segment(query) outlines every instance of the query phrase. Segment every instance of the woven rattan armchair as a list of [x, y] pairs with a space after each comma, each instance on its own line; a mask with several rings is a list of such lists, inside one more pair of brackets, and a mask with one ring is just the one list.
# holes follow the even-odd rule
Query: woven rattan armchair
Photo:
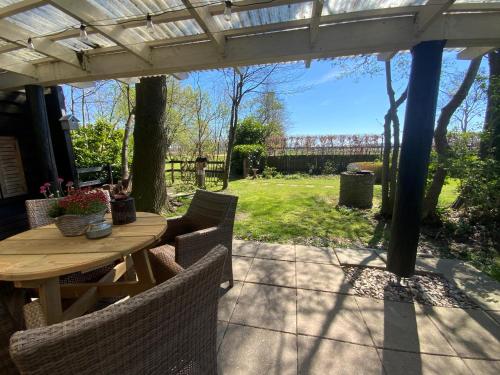
[[28, 219], [31, 229], [36, 228], [42, 226], [48, 225], [54, 223], [54, 219], [49, 216], [48, 213], [53, 204], [61, 198], [49, 198], [47, 199], [40, 199], [26, 200], [25, 203]]
[[[172, 259], [182, 267], [187, 268], [204, 256], [214, 246], [221, 244], [227, 248], [229, 253], [221, 283], [228, 281], [231, 287], [233, 286], [232, 253], [233, 228], [238, 197], [230, 195], [210, 192], [203, 190], [197, 190], [185, 216], [168, 219], [167, 230], [162, 240], [162, 245], [150, 250], [150, 256], [154, 272], [155, 264]], [[163, 278], [155, 273], [155, 277], [162, 280]]]
[[10, 339], [10, 355], [22, 374], [39, 375], [74, 374], [85, 375], [140, 374], [159, 375], [172, 374], [195, 375], [217, 374], [216, 338], [217, 332], [217, 312], [220, 280], [228, 250], [222, 246], [217, 246], [198, 262], [171, 279], [129, 299], [93, 313], [71, 320], [46, 327], [17, 332]]

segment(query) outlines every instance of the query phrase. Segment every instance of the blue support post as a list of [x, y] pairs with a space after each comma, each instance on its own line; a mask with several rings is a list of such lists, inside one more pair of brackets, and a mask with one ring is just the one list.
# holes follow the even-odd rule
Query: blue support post
[[397, 188], [392, 219], [391, 233], [388, 256], [387, 269], [400, 277], [409, 277], [414, 274], [417, 249], [420, 231], [421, 214], [433, 136], [443, 49], [446, 41], [429, 41], [420, 43], [412, 48], [412, 62], [399, 166]]

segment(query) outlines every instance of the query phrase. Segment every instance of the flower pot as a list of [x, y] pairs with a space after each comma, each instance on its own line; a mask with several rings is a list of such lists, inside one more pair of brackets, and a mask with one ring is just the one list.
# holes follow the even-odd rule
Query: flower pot
[[61, 232], [65, 236], [77, 236], [81, 235], [85, 233], [90, 223], [98, 221], [103, 220], [105, 214], [105, 210], [98, 213], [87, 215], [64, 215], [60, 216], [55, 219], [55, 223], [57, 227]]
[[122, 200], [115, 200], [111, 201], [111, 208], [113, 224], [116, 225], [121, 225], [131, 223], [136, 221], [136, 215], [135, 200], [131, 196], [126, 199]]

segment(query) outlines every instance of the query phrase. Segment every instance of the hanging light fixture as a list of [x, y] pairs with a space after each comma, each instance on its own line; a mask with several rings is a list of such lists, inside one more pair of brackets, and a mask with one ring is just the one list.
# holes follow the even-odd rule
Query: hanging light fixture
[[34, 51], [35, 49], [35, 47], [32, 41], [32, 39], [30, 36], [27, 41], [27, 48]]
[[232, 21], [231, 20], [232, 10], [231, 12], [232, 2], [228, 0], [226, 0], [225, 3], [224, 15], [224, 19], [228, 22]]
[[154, 27], [153, 21], [152, 20], [152, 16], [148, 13], [146, 17], [146, 28], [150, 34], [153, 34], [155, 32]]
[[88, 35], [86, 30], [86, 26], [83, 24], [81, 24], [80, 29], [80, 34], [79, 38], [82, 42], [86, 42], [90, 39], [88, 39]]

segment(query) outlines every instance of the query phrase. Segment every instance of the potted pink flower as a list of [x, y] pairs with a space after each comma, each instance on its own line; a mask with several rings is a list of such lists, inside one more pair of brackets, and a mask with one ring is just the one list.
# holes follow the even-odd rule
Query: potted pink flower
[[84, 234], [89, 224], [103, 219], [107, 209], [107, 198], [105, 193], [101, 190], [78, 190], [70, 189], [67, 196], [58, 200], [54, 203], [49, 211], [49, 216], [55, 219], [55, 224], [64, 236], [76, 236]]

